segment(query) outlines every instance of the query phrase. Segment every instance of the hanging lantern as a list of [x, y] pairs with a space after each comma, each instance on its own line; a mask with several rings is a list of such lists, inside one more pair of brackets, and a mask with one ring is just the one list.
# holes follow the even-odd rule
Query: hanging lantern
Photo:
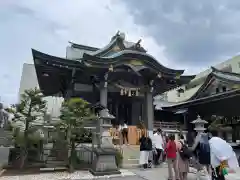
[[120, 91], [120, 95], [123, 96], [124, 94], [124, 90], [122, 88]]
[[158, 78], [162, 78], [162, 73], [160, 71], [157, 76]]
[[127, 92], [127, 89], [124, 89], [124, 93], [126, 96]]
[[151, 87], [150, 90], [151, 94], [153, 91], [153, 87]]
[[113, 67], [114, 66], [110, 65], [109, 70], [111, 72], [113, 72]]
[[104, 88], [108, 88], [107, 87], [108, 84], [106, 80], [104, 83]]
[[153, 86], [154, 80], [151, 80], [149, 83], [150, 86]]
[[131, 90], [128, 91], [128, 96], [131, 97]]
[[136, 96], [139, 96], [139, 93], [137, 89], [136, 92]]

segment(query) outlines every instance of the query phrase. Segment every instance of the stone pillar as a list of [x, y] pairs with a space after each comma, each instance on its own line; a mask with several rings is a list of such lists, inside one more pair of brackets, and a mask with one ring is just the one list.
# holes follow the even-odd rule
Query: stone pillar
[[107, 108], [107, 100], [108, 96], [107, 83], [105, 82], [101, 84], [100, 91], [100, 104], [105, 107]]
[[104, 78], [104, 82], [101, 84], [100, 89], [100, 103], [103, 107], [105, 109], [102, 109], [99, 113], [99, 119], [97, 129], [98, 133], [98, 147], [92, 149], [95, 155], [93, 158], [92, 167], [90, 171], [93, 175], [98, 176], [114, 174], [119, 174], [121, 173], [118, 169], [116, 162], [116, 151], [114, 147], [112, 142], [112, 138], [109, 131], [109, 128], [112, 127], [111, 122], [111, 120], [115, 118], [115, 117], [110, 114], [109, 113], [107, 107], [107, 73]]
[[153, 131], [154, 115], [154, 110], [153, 101], [152, 88], [148, 89], [145, 93], [145, 101], [144, 105], [145, 111], [145, 115], [144, 119], [145, 125], [147, 129], [148, 135], [151, 137], [153, 135]]

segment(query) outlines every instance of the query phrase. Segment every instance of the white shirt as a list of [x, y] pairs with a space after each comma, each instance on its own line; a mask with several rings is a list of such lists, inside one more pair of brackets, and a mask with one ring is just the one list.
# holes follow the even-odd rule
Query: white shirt
[[119, 125], [118, 130], [121, 131], [123, 129], [127, 129], [128, 128], [127, 124], [124, 123], [123, 125]]
[[153, 146], [158, 149], [162, 149], [163, 151], [163, 140], [162, 136], [157, 133], [155, 133], [152, 138]]

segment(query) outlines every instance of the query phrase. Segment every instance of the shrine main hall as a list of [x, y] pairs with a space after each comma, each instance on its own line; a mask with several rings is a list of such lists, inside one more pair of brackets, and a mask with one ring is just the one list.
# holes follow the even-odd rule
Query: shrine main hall
[[111, 37], [108, 44], [104, 48], [99, 48], [77, 44], [71, 42], [67, 49], [66, 57], [59, 57], [32, 49], [32, 53], [39, 86], [45, 96], [51, 96], [62, 97], [65, 99], [73, 97], [80, 97], [93, 104], [98, 103], [108, 108], [110, 113], [116, 117], [114, 123], [120, 123], [127, 122], [128, 125], [136, 125], [143, 121], [150, 134], [153, 130], [154, 115], [153, 96], [160, 94], [190, 82], [195, 76], [183, 76], [184, 70], [179, 70], [168, 68], [161, 64], [161, 59], [156, 59], [148, 53], [146, 49], [141, 44], [141, 40], [134, 42], [127, 41], [124, 33], [117, 32], [114, 36]]

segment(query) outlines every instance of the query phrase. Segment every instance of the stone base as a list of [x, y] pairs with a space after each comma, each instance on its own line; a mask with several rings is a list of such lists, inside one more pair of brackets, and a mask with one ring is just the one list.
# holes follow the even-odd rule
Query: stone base
[[95, 176], [101, 176], [115, 174], [119, 174], [121, 173], [118, 168], [116, 164], [116, 155], [117, 151], [113, 148], [95, 148], [93, 151], [95, 155], [95, 156], [92, 163], [92, 167], [90, 170], [91, 173]]

